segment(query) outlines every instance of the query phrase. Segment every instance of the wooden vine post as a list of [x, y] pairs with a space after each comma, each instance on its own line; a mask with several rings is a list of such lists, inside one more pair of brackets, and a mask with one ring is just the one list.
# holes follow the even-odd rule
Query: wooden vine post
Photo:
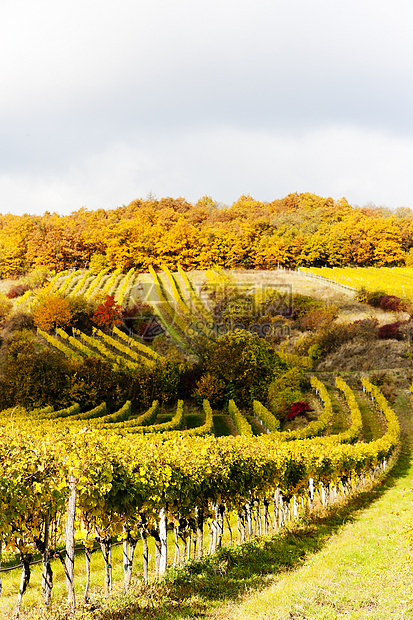
[[75, 519], [76, 511], [77, 489], [77, 480], [73, 474], [69, 474], [68, 480], [69, 490], [69, 494], [66, 521], [66, 556], [65, 563], [66, 585], [69, 604], [74, 610], [76, 606], [74, 582], [75, 548]]
[[167, 567], [167, 524], [166, 513], [165, 508], [161, 508], [159, 515], [159, 527], [160, 547], [160, 551], [159, 574], [161, 575], [165, 574]]

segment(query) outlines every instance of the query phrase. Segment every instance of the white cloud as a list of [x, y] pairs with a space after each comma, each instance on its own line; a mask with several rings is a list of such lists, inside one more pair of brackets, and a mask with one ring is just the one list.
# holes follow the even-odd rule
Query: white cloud
[[12, 204], [14, 212], [42, 212], [46, 210], [68, 213], [83, 206], [90, 209], [115, 207], [151, 193], [161, 196], [183, 196], [192, 202], [207, 194], [222, 202], [230, 204], [242, 194], [250, 194], [259, 200], [270, 201], [296, 191], [309, 191], [323, 196], [346, 197], [351, 203], [362, 204], [370, 202], [391, 207], [412, 206], [410, 172], [413, 165], [413, 139], [396, 137], [377, 132], [342, 126], [305, 132], [301, 136], [217, 127], [195, 131], [172, 140], [160, 139], [135, 144], [117, 143], [100, 152], [71, 163], [65, 172], [41, 175], [37, 174], [0, 175], [0, 191], [3, 212], [7, 212]]

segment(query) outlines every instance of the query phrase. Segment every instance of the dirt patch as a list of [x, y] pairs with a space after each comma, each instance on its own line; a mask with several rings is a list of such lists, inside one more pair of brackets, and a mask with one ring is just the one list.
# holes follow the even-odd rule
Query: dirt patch
[[5, 294], [7, 293], [12, 286], [16, 284], [16, 280], [6, 279], [4, 280], [0, 280], [0, 293]]
[[297, 272], [279, 269], [281, 270], [233, 270], [226, 272], [232, 275], [239, 284], [243, 282], [247, 283], [264, 284], [267, 286], [287, 285], [291, 287], [292, 294], [299, 294], [311, 296], [317, 299], [331, 302], [339, 305], [344, 304], [353, 299], [355, 294], [353, 291], [348, 290], [336, 289], [333, 285], [325, 284], [317, 280], [305, 277]]
[[334, 372], [343, 371], [350, 371], [348, 372], [393, 369], [400, 368], [413, 369], [413, 351], [406, 342], [402, 342], [394, 340], [376, 340], [378, 341], [362, 342], [352, 341], [343, 345], [336, 351], [318, 365], [317, 370]]
[[340, 322], [350, 323], [359, 320], [376, 318], [380, 326], [381, 325], [391, 323], [398, 321], [405, 321], [409, 319], [409, 315], [407, 313], [399, 312], [390, 312], [361, 303], [354, 300], [340, 305], [337, 321]]

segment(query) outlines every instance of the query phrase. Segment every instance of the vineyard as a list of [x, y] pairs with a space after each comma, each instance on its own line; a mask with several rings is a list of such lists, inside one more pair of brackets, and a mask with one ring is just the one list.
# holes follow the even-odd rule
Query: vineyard
[[335, 283], [354, 290], [364, 289], [368, 291], [382, 291], [388, 294], [411, 299], [413, 296], [413, 269], [406, 267], [368, 267], [352, 268], [348, 267], [342, 268], [337, 267], [331, 268], [318, 268], [314, 267], [308, 268], [302, 267], [298, 270], [303, 274], [331, 283]]
[[[212, 553], [221, 545], [225, 527], [229, 527], [234, 515], [240, 543], [256, 534], [276, 530], [318, 506], [326, 506], [381, 474], [398, 444], [399, 430], [397, 419], [378, 389], [364, 378], [362, 388], [371, 396], [376, 415], [385, 415], [388, 430], [381, 438], [367, 444], [358, 440], [362, 429], [360, 412], [354, 392], [339, 378], [336, 386], [343, 394], [349, 411], [350, 427], [339, 435], [321, 436], [331, 423], [333, 415], [329, 394], [324, 385], [313, 377], [312, 384], [323, 404], [323, 410], [317, 421], [297, 432], [269, 431], [274, 424], [269, 412], [257, 400], [247, 416], [232, 402], [228, 408], [240, 437], [212, 438], [213, 416], [208, 402], [204, 401], [205, 424], [189, 431], [176, 432], [184, 426], [185, 416], [182, 400], [170, 422], [156, 423], [160, 405], [156, 402], [140, 417], [131, 417], [131, 403], [127, 402], [117, 411], [109, 414], [105, 403], [90, 411], [81, 412], [78, 404], [64, 410], [6, 411], [2, 413], [2, 552], [18, 554], [24, 567], [17, 601], [19, 606], [30, 577], [30, 564], [35, 553], [42, 553], [43, 594], [46, 602], [50, 599], [52, 587], [50, 558], [57, 556], [64, 562], [69, 600], [74, 606], [76, 595], [89, 599], [88, 586], [81, 595], [75, 587], [75, 544], [83, 546], [87, 562], [88, 583], [91, 569], [91, 551], [98, 540], [105, 563], [105, 592], [110, 595], [112, 587], [111, 545], [117, 538], [124, 541], [124, 587], [130, 584], [135, 550], [138, 544], [143, 556], [143, 579], [147, 582], [149, 573], [148, 538], [153, 537], [155, 544], [155, 574], [164, 574], [171, 559], [167, 531], [171, 526], [174, 533], [174, 563]], [[254, 436], [249, 420], [255, 412], [267, 432], [260, 436]], [[205, 545], [205, 527], [209, 530], [208, 549]]]
[[[103, 400], [91, 407], [73, 398], [69, 405], [57, 409], [53, 403], [32, 409], [18, 405], [0, 412], [0, 446], [0, 561], [4, 571], [21, 570], [21, 582], [14, 593], [6, 580], [2, 591], [5, 614], [13, 609], [18, 616], [29, 587], [33, 562], [41, 562], [41, 595], [46, 606], [51, 602], [57, 560], [64, 572], [68, 602], [71, 608], [92, 599], [93, 552], [100, 550], [104, 564], [103, 591], [109, 597], [114, 591], [116, 544], [122, 544], [123, 590], [127, 592], [134, 578], [146, 583], [165, 574], [168, 568], [213, 555], [225, 542], [242, 543], [257, 535], [279, 532], [285, 525], [346, 498], [365, 485], [376, 482], [387, 469], [399, 445], [400, 431], [397, 416], [378, 387], [360, 372], [350, 386], [337, 375], [334, 388], [322, 382], [310, 371], [312, 360], [307, 356], [293, 355], [280, 348], [275, 360], [273, 348], [263, 344], [261, 353], [280, 382], [275, 387], [282, 392], [281, 380], [288, 376], [291, 383], [284, 386], [292, 401], [301, 400], [297, 380], [304, 367], [307, 372], [306, 398], [315, 410], [312, 419], [294, 428], [280, 422], [278, 401], [259, 397], [267, 378], [246, 396], [234, 378], [224, 397], [223, 386], [206, 372], [195, 405], [180, 397], [167, 407], [168, 398], [154, 398], [146, 408], [132, 399], [111, 398], [116, 407]], [[148, 274], [100, 271], [97, 275], [87, 271], [59, 272], [48, 285], [49, 293], [98, 301], [111, 295], [122, 310], [133, 309], [143, 303], [149, 305], [167, 341], [195, 366], [207, 350], [206, 360], [211, 363], [213, 349], [226, 335], [235, 353], [246, 331], [250, 345], [262, 340], [255, 333], [262, 325], [257, 320], [245, 331], [235, 322], [228, 337], [213, 302], [214, 287], [203, 289], [182, 268], [173, 274], [166, 266], [157, 272], [150, 267]], [[120, 322], [109, 330], [94, 326], [89, 333], [73, 326], [36, 331], [36, 344], [60, 355], [76, 368], [91, 360], [106, 363], [112, 372], [139, 379], [141, 370], [157, 373], [168, 357]], [[330, 278], [348, 287], [396, 292], [401, 296], [413, 296], [413, 269], [382, 269], [380, 277], [371, 269], [305, 270], [312, 277]], [[366, 442], [362, 407], [385, 428], [382, 435]], [[15, 301], [15, 309], [33, 312], [40, 302], [37, 293], [30, 290]], [[250, 287], [247, 294], [237, 292], [237, 308], [251, 298], [263, 308], [263, 292]], [[340, 402], [340, 414], [346, 421], [338, 433], [331, 431], [338, 423], [332, 401]], [[77, 583], [79, 561], [85, 564], [85, 587]], [[245, 382], [256, 367], [247, 359]], [[226, 431], [218, 432], [218, 418], [225, 418]], [[280, 300], [270, 288], [268, 303]], [[216, 273], [210, 272], [210, 282], [216, 282]]]

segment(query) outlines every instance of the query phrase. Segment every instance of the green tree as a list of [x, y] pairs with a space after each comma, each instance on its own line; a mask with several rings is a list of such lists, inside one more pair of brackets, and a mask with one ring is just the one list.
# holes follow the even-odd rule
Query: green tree
[[253, 399], [266, 400], [268, 389], [275, 371], [286, 367], [272, 347], [267, 342], [256, 335], [245, 330], [236, 329], [221, 336], [210, 346], [206, 356], [205, 371], [225, 385], [224, 391], [225, 401], [233, 399], [239, 404], [251, 403]]

